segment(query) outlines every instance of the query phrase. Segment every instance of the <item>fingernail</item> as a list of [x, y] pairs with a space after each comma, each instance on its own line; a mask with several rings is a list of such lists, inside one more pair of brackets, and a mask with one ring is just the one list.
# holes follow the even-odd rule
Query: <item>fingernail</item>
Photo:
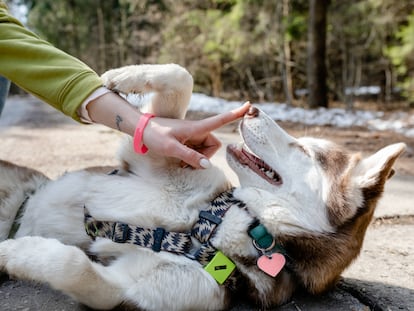
[[207, 159], [206, 158], [202, 158], [199, 163], [202, 168], [206, 169], [211, 167], [211, 162]]

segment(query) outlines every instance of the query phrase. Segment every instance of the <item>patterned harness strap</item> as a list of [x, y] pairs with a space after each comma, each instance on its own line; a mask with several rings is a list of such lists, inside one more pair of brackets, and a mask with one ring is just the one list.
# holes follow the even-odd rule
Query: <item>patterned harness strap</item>
[[[118, 222], [100, 221], [94, 219], [90, 214], [86, 207], [84, 207], [84, 217], [85, 229], [88, 235], [94, 239], [97, 237], [107, 238], [117, 243], [129, 243], [153, 249], [155, 252], [166, 251], [184, 255], [205, 265], [212, 259], [218, 250], [210, 243], [210, 240], [225, 214], [233, 205], [245, 210], [245, 204], [233, 197], [233, 189], [223, 193], [210, 203], [209, 208], [200, 212], [199, 219], [195, 224], [190, 232], [182, 233], [165, 231], [163, 228], [149, 229]], [[194, 246], [192, 242], [192, 237], [196, 239], [200, 242], [201, 246], [194, 250]]]
[[181, 254], [186, 254], [189, 250], [192, 244], [191, 237], [189, 233], [166, 232], [163, 228], [149, 229], [118, 222], [100, 221], [94, 219], [90, 214], [86, 207], [84, 207], [84, 221], [86, 233], [94, 239], [97, 237], [107, 238], [117, 243], [128, 243], [149, 248], [156, 252], [165, 251]]
[[234, 198], [233, 193], [234, 189], [224, 192], [212, 201], [208, 209], [200, 212], [198, 221], [196, 222], [191, 231], [191, 235], [197, 239], [201, 243], [201, 247], [192, 255], [199, 262], [204, 265], [211, 261], [217, 252], [217, 249], [211, 244], [210, 239], [214, 234], [216, 229], [220, 224], [226, 213], [231, 207], [236, 206], [242, 209], [246, 209], [246, 205], [242, 202]]

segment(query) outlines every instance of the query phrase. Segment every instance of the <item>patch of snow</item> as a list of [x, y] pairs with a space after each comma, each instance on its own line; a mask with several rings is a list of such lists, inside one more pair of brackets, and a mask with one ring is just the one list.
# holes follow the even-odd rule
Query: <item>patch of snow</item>
[[347, 87], [345, 90], [345, 94], [347, 95], [351, 95], [351, 94], [356, 96], [367, 95], [376, 95], [380, 94], [381, 90], [382, 89], [378, 86], [363, 86], [359, 87]]
[[[307, 125], [327, 125], [345, 128], [345, 127], [358, 126], [365, 127], [372, 130], [389, 130], [397, 132], [409, 137], [414, 137], [414, 115], [404, 112], [396, 112], [386, 116], [383, 112], [357, 110], [353, 111], [349, 111], [337, 108], [332, 109], [320, 108], [312, 110], [295, 107], [282, 103], [261, 103], [256, 105], [276, 121], [288, 121], [306, 124]], [[225, 112], [240, 106], [244, 102], [236, 101], [229, 101], [219, 98], [211, 97], [204, 94], [197, 93], [193, 93], [190, 102], [189, 111], [199, 111], [208, 112], [215, 114]]]

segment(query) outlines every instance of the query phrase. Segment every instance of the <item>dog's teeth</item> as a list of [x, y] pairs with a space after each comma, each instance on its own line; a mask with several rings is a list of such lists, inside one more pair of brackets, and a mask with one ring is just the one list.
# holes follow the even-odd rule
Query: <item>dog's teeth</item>
[[266, 174], [266, 176], [272, 179], [274, 178], [275, 173], [272, 171], [267, 171]]

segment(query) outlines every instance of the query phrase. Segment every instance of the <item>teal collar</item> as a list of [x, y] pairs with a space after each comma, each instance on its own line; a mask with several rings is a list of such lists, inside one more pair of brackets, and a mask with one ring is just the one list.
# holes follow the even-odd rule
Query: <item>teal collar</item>
[[257, 220], [249, 229], [248, 234], [252, 239], [253, 244], [258, 251], [263, 255], [274, 253], [280, 253], [286, 256], [286, 252], [280, 243], [276, 243], [274, 238], [267, 230], [264, 225], [260, 224]]

